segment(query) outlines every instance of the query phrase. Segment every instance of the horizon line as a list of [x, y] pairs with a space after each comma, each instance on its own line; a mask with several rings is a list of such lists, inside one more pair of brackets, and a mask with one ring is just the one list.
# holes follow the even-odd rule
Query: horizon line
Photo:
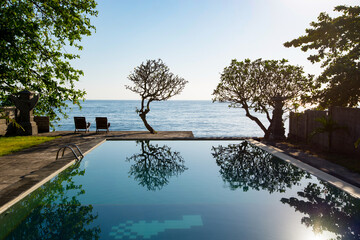
[[[96, 100], [113, 101], [141, 101], [141, 99], [84, 99], [84, 101], [89, 100]], [[162, 100], [165, 101], [213, 101], [210, 99], [170, 99], [168, 100]], [[78, 100], [81, 101], [83, 100]]]

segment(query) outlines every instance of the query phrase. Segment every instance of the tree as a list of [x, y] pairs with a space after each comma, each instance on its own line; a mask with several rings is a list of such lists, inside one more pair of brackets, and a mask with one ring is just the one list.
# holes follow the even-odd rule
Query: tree
[[324, 231], [328, 231], [336, 234], [336, 239], [341, 240], [360, 239], [360, 200], [337, 188], [332, 186], [324, 181], [320, 181], [321, 184], [310, 183], [301, 191], [297, 192], [298, 197], [282, 198], [281, 201], [283, 204], [287, 204], [295, 209], [295, 211], [304, 214], [300, 222], [307, 227], [311, 227], [315, 233], [321, 233]]
[[284, 47], [300, 47], [302, 51], [315, 50], [318, 51], [307, 58], [313, 63], [318, 62], [322, 62], [322, 67], [324, 70], [320, 76], [316, 79], [317, 85], [317, 89], [309, 100], [314, 103], [319, 103], [320, 108], [326, 108], [330, 106], [357, 107], [360, 101], [360, 65], [359, 61], [360, 57], [360, 6], [338, 6], [333, 9], [343, 15], [336, 17], [331, 17], [326, 13], [321, 13], [318, 17], [318, 22], [310, 22], [311, 28], [305, 30], [307, 34], [291, 41], [284, 43]]
[[22, 129], [24, 132], [25, 130], [20, 124], [16, 122], [16, 120], [9, 117], [3, 109], [0, 109], [0, 120], [2, 119], [7, 120], [5, 121], [11, 123], [14, 127]]
[[98, 215], [94, 210], [92, 205], [82, 204], [78, 197], [85, 194], [83, 186], [76, 183], [73, 178], [84, 175], [86, 170], [79, 168], [79, 165], [74, 165], [60, 174], [54, 179], [48, 182], [27, 196], [25, 200], [21, 201], [14, 207], [8, 209], [6, 214], [0, 214], [0, 239], [23, 239], [25, 235], [27, 239], [99, 239], [101, 230], [99, 225], [95, 226]]
[[61, 1], [53, 0], [3, 0], [0, 4], [0, 95], [1, 105], [12, 105], [8, 96], [25, 89], [40, 93], [41, 100], [34, 110], [35, 115], [44, 114], [49, 116], [51, 120], [59, 120], [58, 112], [66, 117], [65, 110], [68, 106], [66, 101], [70, 100], [80, 106], [79, 100], [85, 96], [85, 91], [76, 89], [75, 85], [83, 71], [73, 68], [70, 64], [70, 60], [80, 58], [78, 54], [67, 52], [68, 49], [76, 51], [83, 49], [79, 43], [84, 35], [89, 36], [95, 28], [91, 25], [89, 17], [97, 15], [95, 0], [81, 1], [65, 0]]
[[147, 60], [146, 63], [143, 63], [139, 66], [129, 75], [128, 79], [134, 83], [134, 86], [129, 86], [125, 85], [126, 88], [134, 92], [139, 94], [141, 97], [141, 108], [136, 110], [143, 122], [145, 126], [152, 134], [156, 133], [154, 129], [149, 125], [146, 119], [146, 115], [150, 110], [150, 103], [154, 101], [165, 101], [174, 96], [178, 94], [183, 90], [185, 86], [188, 81], [170, 72], [169, 68], [165, 65], [161, 59], [156, 60]]
[[330, 151], [332, 147], [332, 133], [337, 130], [347, 130], [346, 126], [342, 126], [337, 123], [331, 116], [324, 116], [322, 117], [314, 119], [321, 124], [321, 126], [313, 130], [310, 135], [310, 139], [314, 137], [315, 135], [323, 133], [327, 133], [328, 139], [328, 151]]
[[239, 144], [230, 144], [226, 146], [219, 145], [218, 147], [212, 147], [212, 154], [215, 159], [217, 164], [220, 168], [219, 171], [223, 180], [231, 190], [241, 189], [245, 192], [250, 189], [258, 191], [261, 190], [266, 190], [270, 193], [279, 192], [285, 192], [293, 186], [298, 184], [305, 177], [309, 176], [306, 172], [282, 160], [275, 157], [271, 154], [259, 148], [253, 146], [246, 141]]
[[[226, 102], [230, 103], [229, 107], [240, 108], [244, 109], [247, 117], [256, 122], [265, 134], [264, 138], [269, 138], [274, 118], [270, 115], [270, 111], [274, 109], [276, 101], [273, 99], [280, 96], [284, 99], [284, 105], [285, 109], [289, 109], [293, 103], [300, 102], [302, 96], [311, 90], [311, 86], [312, 76], [304, 76], [303, 68], [299, 66], [295, 66], [287, 64], [288, 61], [284, 59], [280, 60], [266, 60], [258, 59], [254, 61], [247, 59], [239, 62], [235, 58], [228, 67], [226, 67], [221, 75], [221, 79], [213, 93], [213, 101]], [[256, 112], [265, 113], [266, 117], [269, 122], [268, 128], [255, 116], [251, 113], [250, 109]]]
[[188, 169], [184, 164], [185, 162], [179, 152], [173, 151], [166, 145], [161, 146], [150, 144], [149, 140], [141, 140], [136, 142], [141, 144], [141, 153], [132, 155], [132, 156], [125, 159], [129, 162], [133, 161], [134, 163], [130, 168], [129, 172], [129, 176], [133, 176], [135, 180], [139, 181], [140, 185], [152, 191], [160, 190], [169, 183], [170, 178], [174, 176], [178, 176], [186, 170]]
[[355, 148], [359, 148], [358, 147], [360, 144], [360, 138], [358, 139], [357, 140], [354, 144]]

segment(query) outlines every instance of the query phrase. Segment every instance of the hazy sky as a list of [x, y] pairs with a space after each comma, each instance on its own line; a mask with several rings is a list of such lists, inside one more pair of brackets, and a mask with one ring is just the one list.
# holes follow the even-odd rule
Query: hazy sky
[[182, 77], [189, 81], [183, 92], [172, 99], [197, 100], [210, 100], [213, 91], [220, 79], [220, 74], [224, 68], [229, 65], [232, 59], [243, 60], [247, 58], [254, 60], [258, 58], [267, 59], [288, 59], [290, 64], [304, 66], [305, 72], [316, 75], [321, 72], [320, 65], [312, 65], [306, 58], [309, 53], [304, 53], [298, 48], [284, 48], [283, 43], [304, 34], [311, 21], [315, 21], [320, 12], [324, 11], [333, 14], [333, 7], [339, 5], [359, 5], [360, 0], [202, 0], [98, 0], [98, 17], [93, 19], [92, 23], [96, 26], [96, 31], [92, 36], [84, 38], [81, 42], [85, 49], [80, 53], [81, 58], [73, 63], [77, 68], [82, 69], [85, 73], [76, 87], [87, 90], [87, 99], [139, 99], [138, 95], [126, 90], [124, 86], [132, 83], [126, 78], [134, 68], [148, 59], [156, 59], [161, 58], [173, 73]]

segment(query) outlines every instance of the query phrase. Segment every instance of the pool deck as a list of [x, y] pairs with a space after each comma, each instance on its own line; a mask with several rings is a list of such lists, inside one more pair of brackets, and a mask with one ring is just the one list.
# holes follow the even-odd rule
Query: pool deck
[[[106, 140], [240, 140], [246, 138], [229, 138], [225, 137], [209, 138], [196, 138], [191, 131], [174, 131], [158, 132], [158, 134], [153, 134], [143, 131], [114, 131], [107, 133], [97, 133], [93, 132], [83, 133], [77, 133], [61, 131], [41, 134], [38, 136], [60, 136], [62, 137], [9, 155], [0, 157], [0, 214], [17, 201], [40, 186], [66, 168], [74, 163], [75, 159], [69, 150], [66, 151], [64, 157], [55, 160], [58, 151], [60, 147], [71, 143], [78, 145], [84, 155]], [[360, 187], [360, 174], [353, 173], [342, 167], [322, 159], [318, 159], [294, 149], [288, 149], [280, 150], [281, 146], [277, 146], [276, 151], [280, 151], [321, 170], [337, 177], [355, 186]]]

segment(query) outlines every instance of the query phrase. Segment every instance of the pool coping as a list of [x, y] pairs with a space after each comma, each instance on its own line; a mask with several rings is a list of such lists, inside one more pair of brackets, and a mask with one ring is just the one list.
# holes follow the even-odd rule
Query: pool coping
[[308, 172], [318, 178], [325, 181], [338, 188], [348, 193], [352, 196], [360, 199], [360, 188], [338, 178], [323, 171], [310, 165], [290, 156], [280, 149], [270, 145], [266, 145], [258, 141], [249, 138], [248, 142], [268, 152], [284, 161], [289, 163], [299, 168]]
[[[280, 149], [257, 141], [259, 138], [237, 137], [181, 137], [145, 138], [120, 137], [114, 136], [101, 135], [97, 137], [96, 144], [85, 151], [84, 156], [105, 142], [119, 140], [125, 141], [146, 140], [154, 141], [152, 140], [177, 141], [219, 141], [230, 141], [245, 140], [257, 146], [262, 149], [267, 151], [275, 156], [300, 168], [327, 182], [357, 198], [360, 198], [360, 188], [357, 187], [325, 172], [309, 165], [295, 158], [290, 156]], [[52, 172], [48, 175], [25, 190], [20, 192], [17, 196], [0, 206], [0, 214], [4, 213], [12, 206], [43, 185], [51, 179], [75, 163], [76, 159], [71, 155], [71, 160], [61, 167]], [[31, 174], [24, 177], [31, 177], [32, 173]]]

